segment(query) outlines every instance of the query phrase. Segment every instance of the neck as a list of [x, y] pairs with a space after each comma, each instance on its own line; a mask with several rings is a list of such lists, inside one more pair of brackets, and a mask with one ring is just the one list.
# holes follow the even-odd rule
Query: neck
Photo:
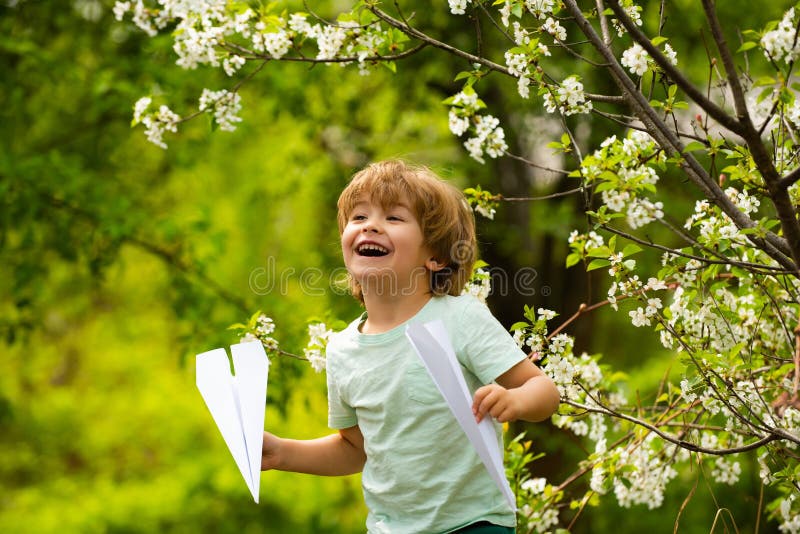
[[431, 292], [427, 291], [404, 295], [383, 295], [378, 292], [364, 292], [364, 303], [367, 310], [367, 318], [361, 329], [363, 334], [377, 334], [385, 332], [407, 321], [423, 308], [432, 297]]

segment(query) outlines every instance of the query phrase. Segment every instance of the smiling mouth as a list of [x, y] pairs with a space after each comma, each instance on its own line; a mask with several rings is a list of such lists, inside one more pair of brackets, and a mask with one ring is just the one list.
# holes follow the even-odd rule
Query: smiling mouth
[[386, 248], [376, 244], [367, 243], [359, 246], [356, 250], [356, 253], [361, 256], [370, 257], [379, 257], [387, 255], [390, 251]]

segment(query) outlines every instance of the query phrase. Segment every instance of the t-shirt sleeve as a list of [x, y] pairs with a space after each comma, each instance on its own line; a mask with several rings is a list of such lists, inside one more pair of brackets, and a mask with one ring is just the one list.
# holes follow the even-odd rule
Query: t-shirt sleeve
[[357, 425], [357, 417], [354, 408], [348, 405], [342, 397], [340, 389], [339, 382], [336, 378], [336, 370], [329, 357], [328, 361], [329, 365], [327, 372], [328, 410], [328, 427], [334, 429], [342, 429], [351, 427]]
[[492, 314], [488, 307], [474, 297], [465, 297], [466, 303], [457, 327], [458, 333], [459, 356], [463, 364], [485, 384], [493, 382], [501, 375], [528, 356], [518, 346], [509, 333]]

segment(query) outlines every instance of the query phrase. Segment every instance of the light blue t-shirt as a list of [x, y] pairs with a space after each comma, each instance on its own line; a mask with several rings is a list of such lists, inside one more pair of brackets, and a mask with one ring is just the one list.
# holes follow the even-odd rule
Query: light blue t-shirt
[[[384, 333], [371, 335], [361, 334], [358, 329], [363, 316], [332, 337], [327, 345], [327, 367], [330, 428], [341, 429], [358, 425], [364, 437], [366, 460], [362, 476], [362, 487], [368, 511], [367, 528], [370, 533], [413, 534], [446, 532], [483, 520], [506, 526], [515, 526], [515, 515], [482, 463], [405, 335], [406, 326], [411, 323], [443, 320], [471, 392], [493, 380], [527, 357], [482, 302], [471, 296], [435, 296], [410, 320]], [[499, 443], [502, 439], [502, 428], [495, 423]]]

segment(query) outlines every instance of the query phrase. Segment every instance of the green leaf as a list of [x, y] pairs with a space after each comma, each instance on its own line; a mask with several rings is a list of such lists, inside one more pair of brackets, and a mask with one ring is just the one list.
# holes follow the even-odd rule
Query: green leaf
[[748, 42], [744, 42], [737, 50], [737, 53], [746, 51], [756, 47], [759, 43], [751, 41], [746, 41]]
[[613, 249], [607, 246], [599, 246], [601, 247], [596, 247], [588, 250], [587, 252], [588, 256], [593, 257], [598, 257], [607, 258], [613, 254]]
[[599, 258], [591, 261], [586, 269], [587, 272], [590, 271], [610, 266], [611, 262], [606, 259]]
[[566, 268], [569, 268], [579, 263], [582, 259], [580, 254], [576, 253], [572, 253], [567, 256], [566, 261]]
[[609, 181], [605, 181], [595, 187], [595, 192], [600, 192], [608, 190], [611, 190], [616, 188], [617, 184]]
[[665, 42], [669, 40], [667, 37], [661, 36], [657, 36], [651, 40], [651, 42], [654, 46], [658, 46]]
[[623, 250], [623, 257], [626, 257], [637, 253], [643, 250], [642, 248], [635, 244], [631, 243], [625, 246]]
[[776, 82], [775, 78], [768, 76], [762, 76], [755, 80], [752, 87], [765, 86], [773, 86]]
[[689, 152], [699, 150], [704, 150], [707, 148], [706, 145], [698, 141], [692, 141], [685, 146], [684, 149], [685, 152]]

